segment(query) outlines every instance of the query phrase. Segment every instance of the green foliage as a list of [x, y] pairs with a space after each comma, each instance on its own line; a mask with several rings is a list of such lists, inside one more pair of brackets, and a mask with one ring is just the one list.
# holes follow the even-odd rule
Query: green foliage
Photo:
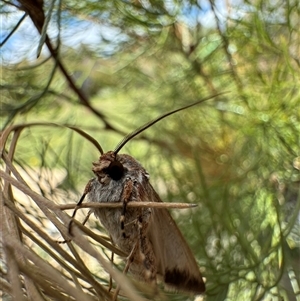
[[[97, 140], [105, 151], [113, 149], [125, 134], [163, 113], [207, 96], [226, 91], [222, 96], [163, 120], [126, 145], [123, 150], [137, 158], [150, 173], [152, 182], [164, 201], [198, 203], [198, 209], [172, 212], [187, 241], [192, 248], [207, 282], [207, 292], [204, 299], [209, 301], [218, 300], [299, 300], [300, 274], [300, 199], [299, 108], [300, 100], [299, 85], [300, 81], [299, 32], [300, 9], [298, 1], [242, 1], [236, 4], [198, 1], [63, 1], [55, 3], [47, 33], [55, 28], [59, 34], [50, 41], [59, 46], [58, 59], [48, 58], [44, 51], [37, 60], [25, 58], [14, 64], [4, 63], [1, 87], [1, 115], [4, 133], [15, 123], [25, 127], [18, 138], [18, 129], [13, 129], [7, 140], [2, 137], [1, 146], [14, 153], [13, 164], [25, 173], [26, 181], [34, 180], [38, 192], [55, 203], [76, 203], [85, 184], [92, 175], [91, 164], [99, 155], [97, 149], [87, 139], [70, 130], [49, 126], [32, 126], [31, 122], [56, 123], [75, 126], [87, 132]], [[78, 250], [85, 260], [93, 262], [87, 268], [100, 284], [96, 284], [76, 266], [68, 262], [72, 267], [72, 281], [79, 284], [91, 299], [108, 297], [103, 291], [110, 278], [90, 256]], [[73, 32], [76, 25], [79, 35], [83, 27], [99, 26], [101, 35], [99, 44], [69, 46], [63, 37], [65, 32]], [[19, 216], [25, 238], [22, 243], [30, 247], [48, 262], [57, 262], [64, 279], [70, 279], [69, 270], [50, 251], [41, 247], [39, 243], [47, 243], [30, 228], [30, 233], [40, 241], [33, 243], [24, 229], [25, 219]], [[18, 209], [46, 231], [59, 231], [46, 223], [48, 219], [32, 202], [26, 203], [23, 196], [9, 195]], [[157, 300], [193, 300], [182, 294], [167, 294], [157, 296]], [[103, 229], [93, 217], [88, 226], [97, 233], [102, 233]], [[95, 247], [102, 254], [108, 254], [106, 247], [98, 243]], [[214, 26], [205, 28], [205, 18], [212, 18]], [[53, 298], [55, 292], [47, 290], [41, 285], [43, 293]], [[12, 291], [9, 281], [5, 280], [8, 296]], [[145, 294], [149, 293], [146, 287], [136, 287]], [[63, 74], [60, 62], [66, 67], [68, 74]], [[38, 45], [38, 40], [31, 44], [35, 50]], [[107, 34], [107, 29], [113, 29], [114, 34]], [[70, 81], [74, 82], [78, 89], [70, 86]], [[19, 265], [20, 274], [25, 273]], [[67, 288], [59, 288], [63, 293]]]

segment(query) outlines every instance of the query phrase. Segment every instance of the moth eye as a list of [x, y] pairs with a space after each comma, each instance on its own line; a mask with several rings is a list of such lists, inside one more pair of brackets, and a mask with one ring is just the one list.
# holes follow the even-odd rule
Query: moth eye
[[116, 160], [110, 163], [109, 167], [104, 170], [113, 180], [117, 181], [121, 179], [124, 173], [124, 168], [122, 164], [118, 161]]

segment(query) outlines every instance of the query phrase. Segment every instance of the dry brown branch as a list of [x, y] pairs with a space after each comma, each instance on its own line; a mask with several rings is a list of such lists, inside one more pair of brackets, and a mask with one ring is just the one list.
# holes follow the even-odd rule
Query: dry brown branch
[[[164, 203], [144, 202], [131, 202], [127, 204], [127, 207], [132, 208], [148, 208], [165, 209], [163, 208], [172, 209], [186, 209], [195, 207], [199, 206], [197, 204], [181, 203]], [[80, 205], [80, 208], [122, 208], [122, 203], [97, 203], [91, 202], [93, 203], [85, 203]], [[62, 205], [58, 205], [57, 207], [62, 210], [66, 210], [75, 209], [76, 205], [77, 204], [66, 204]]]

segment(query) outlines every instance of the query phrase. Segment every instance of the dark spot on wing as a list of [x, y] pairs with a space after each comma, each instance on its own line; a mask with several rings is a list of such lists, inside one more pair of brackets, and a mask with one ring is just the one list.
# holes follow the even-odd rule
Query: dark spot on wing
[[169, 285], [173, 286], [178, 289], [181, 290], [193, 292], [197, 294], [202, 294], [205, 290], [205, 285], [200, 275], [197, 278], [189, 274], [188, 272], [180, 270], [176, 268], [171, 270], [167, 269], [165, 273], [164, 280], [165, 283]]

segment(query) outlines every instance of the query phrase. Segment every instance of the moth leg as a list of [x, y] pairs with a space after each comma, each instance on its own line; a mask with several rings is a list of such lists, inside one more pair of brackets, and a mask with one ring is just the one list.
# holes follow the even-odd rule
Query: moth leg
[[133, 190], [133, 181], [129, 178], [127, 178], [127, 180], [124, 186], [121, 197], [121, 201], [123, 202], [123, 205], [121, 214], [120, 219], [121, 225], [121, 229], [123, 238], [127, 238], [127, 237], [125, 233], [125, 216], [127, 205], [131, 198]]
[[[153, 251], [152, 246], [146, 235], [148, 227], [150, 223], [151, 209], [149, 208], [143, 210], [141, 215], [138, 218], [136, 222], [138, 232], [138, 236], [133, 248], [127, 258], [126, 264], [123, 270], [123, 274], [126, 274], [133, 264], [134, 268], [134, 271], [138, 272], [139, 276], [145, 281], [154, 284], [156, 283], [156, 273], [157, 273], [155, 256]], [[118, 285], [114, 293], [112, 301], [116, 300], [120, 290], [120, 285]]]
[[150, 223], [150, 217], [152, 212], [150, 208], [148, 208], [143, 210], [143, 214], [139, 217], [138, 222], [138, 233], [139, 237], [138, 239], [141, 259], [142, 259], [145, 270], [143, 274], [144, 279], [145, 281], [155, 283], [156, 281], [156, 272], [157, 274], [156, 259], [155, 254], [154, 254], [152, 245], [147, 236], [148, 227]]
[[[88, 220], [90, 216], [93, 212], [94, 211], [90, 210], [82, 223], [82, 225], [86, 225], [85, 224]], [[66, 243], [71, 242], [72, 239], [67, 239], [69, 240], [57, 241], [57, 243], [62, 244]]]
[[[75, 215], [78, 209], [80, 209], [80, 206], [83, 201], [85, 197], [89, 192], [91, 187], [91, 181], [92, 183], [93, 179], [91, 179], [86, 186], [84, 192], [79, 201], [74, 209], [71, 219], [68, 226], [68, 232], [72, 237], [72, 223], [73, 225]], [[83, 225], [85, 224], [92, 213], [92, 211], [90, 210], [84, 220], [82, 224]], [[62, 244], [70, 242], [73, 239], [67, 239], [69, 240], [57, 241], [57, 243]]]
[[87, 215], [82, 223], [82, 225], [86, 225], [85, 224], [88, 220], [90, 216], [94, 211], [90, 210], [89, 211]]
[[[84, 190], [84, 192], [82, 196], [77, 204], [71, 217], [71, 219], [68, 226], [68, 231], [71, 236], [72, 234], [72, 226], [74, 219], [75, 216], [77, 211], [80, 207], [80, 206], [84, 199], [86, 195], [90, 192], [91, 188], [91, 184], [94, 179], [91, 179], [87, 184]], [[88, 220], [86, 219], [85, 219], [84, 223]], [[88, 214], [88, 218], [90, 215], [91, 214]]]
[[156, 282], [157, 267], [156, 266], [156, 258], [153, 249], [152, 245], [147, 236], [148, 228], [150, 224], [150, 219], [152, 212], [150, 208], [143, 208], [138, 217], [136, 222], [137, 232], [136, 242], [130, 254], [127, 259], [127, 264], [125, 268], [129, 268], [133, 274], [139, 276], [141, 280], [148, 282]]

